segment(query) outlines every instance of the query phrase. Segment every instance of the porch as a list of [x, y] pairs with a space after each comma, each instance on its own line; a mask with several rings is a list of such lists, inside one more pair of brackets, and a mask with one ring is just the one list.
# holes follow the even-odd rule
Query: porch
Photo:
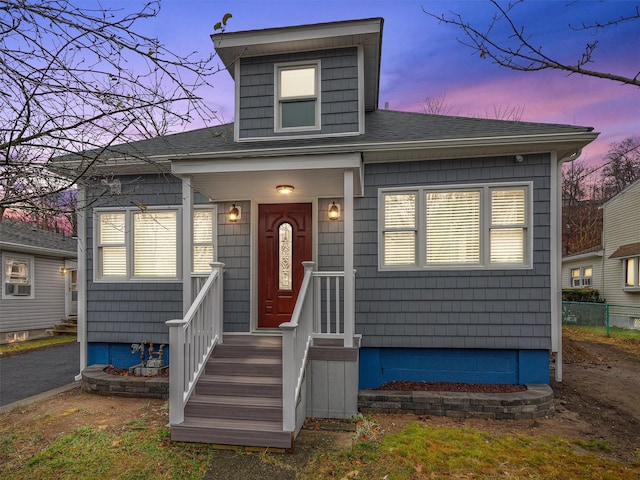
[[278, 330], [265, 333], [227, 334], [223, 333], [223, 263], [213, 263], [210, 276], [193, 275], [191, 283], [195, 298], [183, 319], [168, 321], [170, 336], [170, 425], [172, 440], [290, 449], [307, 416], [348, 418], [357, 413], [359, 337], [354, 335], [354, 302], [345, 301], [347, 283], [353, 285], [355, 273], [317, 271], [315, 262], [304, 262], [304, 276], [296, 304], [290, 321], [280, 325]]

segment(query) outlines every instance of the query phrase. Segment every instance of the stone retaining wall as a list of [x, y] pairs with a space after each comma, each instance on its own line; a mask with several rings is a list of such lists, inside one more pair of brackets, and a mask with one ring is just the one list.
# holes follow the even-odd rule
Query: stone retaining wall
[[169, 399], [169, 381], [168, 377], [147, 377], [121, 376], [108, 374], [104, 370], [109, 365], [93, 365], [86, 368], [82, 371], [82, 389], [87, 392], [105, 395], [110, 395], [132, 397], [143, 397]]
[[473, 417], [489, 419], [529, 419], [549, 416], [554, 414], [553, 391], [548, 385], [527, 385], [527, 390], [523, 392], [509, 393], [476, 393], [454, 392], [414, 391], [385, 391], [367, 390], [359, 392], [359, 410], [363, 413], [414, 413], [418, 415], [426, 415], [456, 417]]

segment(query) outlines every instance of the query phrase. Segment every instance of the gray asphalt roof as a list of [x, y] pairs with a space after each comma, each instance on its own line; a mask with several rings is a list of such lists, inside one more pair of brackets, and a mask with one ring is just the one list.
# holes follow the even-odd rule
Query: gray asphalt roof
[[33, 228], [30, 224], [21, 223], [8, 220], [4, 220], [0, 222], [0, 247], [6, 248], [6, 244], [12, 244], [39, 249], [55, 250], [65, 252], [69, 252], [69, 257], [75, 257], [77, 250], [77, 243], [76, 239], [53, 232]]
[[277, 140], [262, 140], [258, 142], [234, 142], [233, 123], [194, 130], [111, 147], [109, 157], [166, 155], [179, 157], [185, 155], [212, 152], [257, 151], [273, 148], [286, 147], [307, 147], [333, 145], [349, 146], [365, 143], [386, 143], [463, 138], [502, 137], [542, 134], [575, 133], [593, 131], [591, 127], [460, 117], [435, 115], [385, 110], [378, 110], [366, 114], [366, 133], [362, 135], [336, 137]]

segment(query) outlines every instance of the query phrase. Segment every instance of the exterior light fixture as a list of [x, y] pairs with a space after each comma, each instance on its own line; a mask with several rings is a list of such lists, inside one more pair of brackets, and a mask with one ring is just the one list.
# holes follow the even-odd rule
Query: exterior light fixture
[[290, 185], [278, 185], [276, 188], [277, 192], [283, 194], [289, 194], [293, 192], [294, 191], [294, 187]]
[[331, 220], [338, 220], [340, 216], [340, 206], [338, 205], [334, 202], [333, 201], [331, 206], [329, 206], [328, 213], [328, 218]]
[[237, 222], [237, 220], [241, 218], [241, 207], [238, 207], [234, 204], [232, 204], [232, 208], [229, 210], [228, 215], [228, 220], [233, 223]]
[[69, 270], [65, 267], [60, 267], [60, 271], [61, 275], [65, 275], [68, 271]]

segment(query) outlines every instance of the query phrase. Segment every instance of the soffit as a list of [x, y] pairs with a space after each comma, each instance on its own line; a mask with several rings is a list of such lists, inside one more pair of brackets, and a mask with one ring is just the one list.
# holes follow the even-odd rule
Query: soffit
[[[192, 187], [214, 201], [225, 201], [249, 199], [258, 199], [262, 201], [291, 201], [321, 197], [342, 197], [344, 193], [344, 170], [354, 171], [353, 190], [355, 195], [362, 195], [362, 163], [358, 154], [353, 155], [311, 157], [306, 159], [286, 158], [262, 159], [195, 161], [176, 163], [172, 171], [177, 176], [188, 179]], [[285, 196], [276, 191], [277, 185], [293, 185], [294, 192]]]

